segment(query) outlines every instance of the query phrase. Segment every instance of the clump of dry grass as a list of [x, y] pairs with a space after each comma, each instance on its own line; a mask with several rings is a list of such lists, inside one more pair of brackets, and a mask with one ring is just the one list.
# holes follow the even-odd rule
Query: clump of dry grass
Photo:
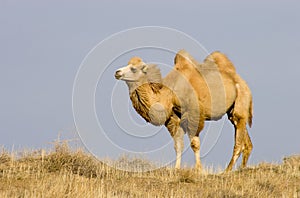
[[64, 171], [71, 172], [78, 175], [92, 178], [100, 175], [100, 172], [98, 171], [98, 167], [102, 165], [99, 161], [95, 160], [92, 156], [88, 155], [85, 153], [80, 149], [75, 151], [71, 151], [66, 143], [61, 143], [63, 144], [56, 144], [55, 147], [54, 151], [50, 153], [43, 157], [43, 167], [46, 171], [50, 173], [53, 172], [57, 172]]
[[[203, 174], [188, 168], [179, 170], [167, 167], [153, 170], [153, 164], [145, 159], [122, 157], [113, 165], [118, 168], [113, 168], [97, 160], [80, 149], [72, 151], [65, 143], [55, 145], [53, 151], [47, 152], [43, 150], [34, 151], [23, 153], [18, 155], [4, 151], [0, 152], [0, 197], [300, 197], [300, 156], [293, 156], [285, 158], [282, 164], [278, 164], [262, 163], [257, 166], [235, 171], [227, 174], [213, 174], [209, 173]], [[152, 170], [145, 172], [137, 172], [151, 168]]]

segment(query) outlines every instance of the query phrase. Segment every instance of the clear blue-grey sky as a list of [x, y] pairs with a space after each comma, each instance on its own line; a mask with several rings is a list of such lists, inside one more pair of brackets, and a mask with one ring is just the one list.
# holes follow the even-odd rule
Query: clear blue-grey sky
[[[250, 135], [253, 141], [254, 149], [249, 163], [256, 163], [262, 161], [279, 161], [285, 156], [300, 153], [298, 118], [300, 96], [299, 83], [300, 68], [298, 62], [300, 47], [300, 2], [295, 0], [279, 1], [215, 1], [136, 1], [70, 1], [32, 1], [0, 0], [0, 88], [1, 92], [0, 107], [0, 144], [7, 148], [38, 148], [49, 146], [49, 142], [53, 141], [59, 133], [69, 138], [75, 131], [72, 110], [72, 90], [76, 72], [87, 53], [102, 40], [117, 32], [130, 28], [141, 26], [162, 26], [177, 29], [191, 36], [199, 42], [210, 52], [220, 50], [229, 56], [240, 74], [248, 83], [253, 93], [254, 105], [254, 115], [253, 126], [250, 130]], [[216, 145], [210, 153], [203, 160], [208, 165], [212, 164], [224, 166], [229, 160], [232, 152], [234, 131], [230, 124], [226, 122]], [[123, 65], [114, 65], [104, 74], [112, 78], [106, 83], [116, 83], [113, 77], [113, 70]], [[169, 142], [170, 138], [166, 129], [161, 129], [165, 134], [163, 141]], [[192, 152], [188, 151], [185, 162], [192, 161]], [[131, 116], [137, 118], [136, 122], [143, 123], [133, 111]], [[124, 95], [123, 100], [128, 100], [128, 95]], [[175, 155], [172, 150], [169, 155]]]

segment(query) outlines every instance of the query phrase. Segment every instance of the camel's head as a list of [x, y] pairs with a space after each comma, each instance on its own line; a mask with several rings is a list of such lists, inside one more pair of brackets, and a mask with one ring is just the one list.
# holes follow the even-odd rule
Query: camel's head
[[116, 79], [121, 80], [128, 82], [134, 82], [141, 81], [145, 81], [148, 69], [148, 65], [142, 61], [142, 59], [138, 57], [134, 57], [130, 59], [127, 66], [121, 68], [116, 71], [115, 76]]

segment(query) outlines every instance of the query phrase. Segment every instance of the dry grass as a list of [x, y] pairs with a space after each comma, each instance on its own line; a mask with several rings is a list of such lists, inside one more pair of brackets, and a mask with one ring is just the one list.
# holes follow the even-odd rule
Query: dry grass
[[[136, 172], [122, 171], [108, 166], [96, 160], [92, 157], [80, 150], [75, 151], [71, 151], [65, 143], [60, 145], [56, 145], [54, 150], [50, 152], [46, 152], [42, 150], [23, 153], [17, 155], [4, 151], [0, 152], [0, 197], [300, 197], [300, 156], [294, 156], [285, 158], [282, 164], [273, 164], [263, 163], [251, 168], [236, 171], [226, 174], [201, 174], [196, 172], [191, 169], [175, 170], [172, 168], [161, 168], [153, 171], [143, 172]], [[129, 166], [141, 168], [154, 165], [142, 160], [127, 160], [124, 156], [116, 166], [125, 165], [127, 169]]]

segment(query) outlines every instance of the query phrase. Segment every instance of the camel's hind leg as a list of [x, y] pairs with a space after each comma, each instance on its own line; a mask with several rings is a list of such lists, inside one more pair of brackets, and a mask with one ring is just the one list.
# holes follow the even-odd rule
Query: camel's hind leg
[[[231, 120], [235, 127], [235, 143], [231, 160], [228, 166], [225, 171], [226, 172], [232, 170], [233, 167], [240, 155], [244, 149], [246, 145], [245, 144], [245, 137], [247, 137], [246, 120], [244, 119], [239, 119], [235, 120]], [[249, 154], [245, 155], [244, 156], [245, 162], [246, 162], [249, 156]]]
[[243, 159], [242, 163], [241, 168], [245, 168], [247, 164], [247, 162], [251, 153], [253, 146], [249, 135], [247, 130], [246, 128], [246, 133], [243, 135], [245, 136], [244, 139], [244, 144], [243, 155]]

